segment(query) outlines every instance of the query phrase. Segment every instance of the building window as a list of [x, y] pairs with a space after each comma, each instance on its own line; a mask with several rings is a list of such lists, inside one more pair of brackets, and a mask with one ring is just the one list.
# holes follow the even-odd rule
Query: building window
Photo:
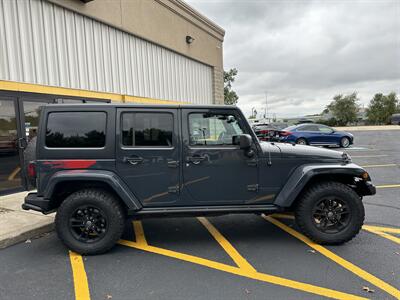
[[142, 146], [147, 147], [172, 147], [173, 123], [173, 115], [169, 113], [123, 113], [122, 118], [122, 142], [123, 146], [134, 146], [138, 147]]
[[49, 114], [48, 117], [46, 132], [46, 146], [52, 148], [99, 148], [105, 146], [106, 118], [106, 112], [55, 112]]

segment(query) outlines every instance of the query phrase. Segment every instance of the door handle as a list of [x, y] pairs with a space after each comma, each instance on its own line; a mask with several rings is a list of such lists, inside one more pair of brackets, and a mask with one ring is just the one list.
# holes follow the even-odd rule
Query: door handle
[[191, 162], [196, 165], [201, 164], [199, 163], [207, 158], [204, 156], [189, 156], [188, 158], [187, 156], [187, 161], [190, 162]]
[[27, 146], [27, 142], [25, 138], [18, 138], [18, 147], [21, 149], [25, 149]]
[[124, 157], [122, 162], [129, 163], [132, 165], [136, 165], [142, 162], [143, 162], [143, 158], [141, 157]]

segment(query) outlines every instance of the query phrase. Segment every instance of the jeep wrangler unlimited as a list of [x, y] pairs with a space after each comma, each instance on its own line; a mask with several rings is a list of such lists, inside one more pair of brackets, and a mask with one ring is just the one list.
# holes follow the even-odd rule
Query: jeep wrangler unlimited
[[257, 213], [294, 212], [297, 225], [308, 237], [319, 243], [328, 244], [339, 244], [351, 240], [361, 229], [364, 219], [363, 196], [376, 194], [367, 171], [352, 162], [346, 153], [313, 147], [280, 143], [260, 142], [238, 108], [230, 106], [157, 106], [114, 104], [76, 105], [49, 105], [42, 107], [35, 159], [29, 163], [28, 172], [37, 186], [37, 192], [28, 194], [23, 205], [26, 210], [32, 209], [47, 214], [57, 210], [55, 222], [58, 236], [71, 249], [82, 254], [98, 254], [108, 250], [122, 237], [126, 216], [139, 217], [217, 215], [231, 213]]

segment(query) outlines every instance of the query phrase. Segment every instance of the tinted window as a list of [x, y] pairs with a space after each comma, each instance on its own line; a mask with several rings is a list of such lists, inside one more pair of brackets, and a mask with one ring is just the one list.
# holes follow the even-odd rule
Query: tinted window
[[319, 131], [325, 133], [332, 133], [333, 131], [333, 129], [329, 127], [321, 125], [317, 126], [319, 127]]
[[46, 132], [46, 146], [54, 148], [80, 148], [105, 147], [106, 116], [106, 112], [55, 112], [49, 114], [48, 117]]
[[302, 126], [302, 127], [297, 130], [299, 131], [319, 131], [318, 126], [314, 125], [306, 125]]
[[189, 125], [190, 145], [233, 145], [232, 137], [238, 135], [243, 134], [243, 131], [238, 121], [235, 116], [227, 114], [194, 113], [189, 115]]
[[172, 147], [173, 121], [173, 115], [169, 113], [123, 113], [122, 118], [122, 144], [125, 146], [138, 146], [167, 147]]

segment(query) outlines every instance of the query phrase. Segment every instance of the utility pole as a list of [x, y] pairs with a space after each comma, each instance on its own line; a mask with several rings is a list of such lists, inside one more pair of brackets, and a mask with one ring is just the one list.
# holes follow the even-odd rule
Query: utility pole
[[269, 124], [268, 111], [268, 104], [267, 91], [265, 91], [265, 102], [266, 100], [265, 105], [265, 115], [264, 117], [267, 121]]

